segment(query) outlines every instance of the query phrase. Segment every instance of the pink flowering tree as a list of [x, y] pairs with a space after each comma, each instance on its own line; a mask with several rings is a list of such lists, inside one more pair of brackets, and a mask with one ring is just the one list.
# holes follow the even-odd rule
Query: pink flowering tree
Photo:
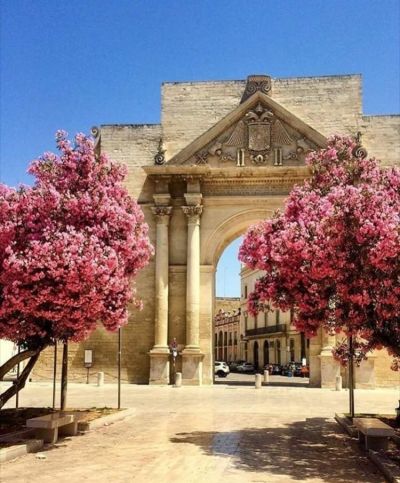
[[128, 322], [128, 302], [140, 303], [135, 294], [134, 278], [148, 262], [153, 250], [148, 237], [148, 230], [142, 211], [123, 186], [125, 168], [102, 155], [95, 154], [93, 141], [82, 134], [77, 135], [73, 143], [68, 140], [65, 132], [58, 131], [56, 137], [59, 154], [47, 153], [30, 164], [29, 172], [37, 178], [33, 187], [21, 187], [17, 191], [0, 184], [0, 338], [12, 341], [24, 349], [0, 368], [0, 381], [15, 364], [29, 358], [29, 360], [16, 383], [0, 396], [0, 407], [23, 387], [42, 350], [56, 342], [83, 341], [101, 324], [108, 330], [115, 331]]
[[[358, 357], [363, 358], [370, 350], [385, 347], [394, 357], [393, 369], [399, 369], [400, 344], [400, 168], [381, 168], [375, 159], [367, 159], [365, 151], [352, 138], [335, 136], [329, 139], [327, 148], [310, 154], [306, 160], [312, 176], [291, 191], [282, 213], [277, 213], [269, 220], [264, 221], [249, 230], [240, 249], [239, 259], [249, 267], [265, 271], [265, 275], [260, 278], [249, 298], [249, 310], [253, 313], [273, 307], [283, 310], [294, 309], [294, 322], [298, 330], [303, 331], [310, 337], [315, 336], [319, 326], [331, 333], [343, 332], [348, 336], [355, 336]], [[334, 355], [345, 362], [349, 355], [346, 344], [336, 348]]]

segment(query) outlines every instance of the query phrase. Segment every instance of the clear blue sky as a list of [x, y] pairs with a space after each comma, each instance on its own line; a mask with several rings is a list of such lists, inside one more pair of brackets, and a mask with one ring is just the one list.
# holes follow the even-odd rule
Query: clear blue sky
[[10, 185], [32, 182], [25, 172], [29, 161], [45, 151], [54, 149], [54, 132], [61, 127], [73, 134], [78, 131], [88, 132], [92, 125], [110, 123], [157, 123], [160, 116], [160, 86], [163, 81], [230, 79], [245, 79], [248, 74], [263, 73], [276, 77], [305, 76], [358, 73], [363, 74], [364, 112], [371, 114], [399, 113], [399, 17], [399, 0], [289, 0], [283, 1], [267, 0], [85, 0], [2, 0], [1, 5], [0, 180]]

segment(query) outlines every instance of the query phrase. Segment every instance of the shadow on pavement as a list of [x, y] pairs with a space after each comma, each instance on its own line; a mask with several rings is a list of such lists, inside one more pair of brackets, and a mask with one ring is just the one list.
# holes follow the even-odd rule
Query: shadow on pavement
[[369, 483], [385, 481], [376, 469], [360, 451], [356, 442], [351, 440], [349, 436], [339, 432], [337, 423], [329, 419], [321, 418], [312, 418], [273, 428], [247, 428], [235, 431], [219, 432], [206, 432], [177, 433], [175, 437], [171, 438], [171, 442], [178, 444], [193, 444], [201, 447], [204, 453], [213, 456], [223, 456], [232, 458], [232, 467], [242, 471], [256, 472], [264, 472], [266, 477], [273, 475], [287, 476], [298, 481], [315, 478], [325, 482], [346, 483]]

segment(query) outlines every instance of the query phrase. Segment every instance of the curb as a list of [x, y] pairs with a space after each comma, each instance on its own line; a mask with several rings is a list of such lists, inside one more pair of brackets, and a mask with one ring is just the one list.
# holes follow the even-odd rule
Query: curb
[[129, 408], [120, 411], [116, 413], [110, 414], [103, 417], [98, 418], [89, 422], [78, 422], [78, 431], [83, 432], [87, 432], [114, 423], [134, 414], [135, 414], [135, 408]]
[[35, 439], [30, 439], [23, 441], [19, 442], [15, 441], [15, 445], [8, 447], [4, 448], [0, 448], [0, 464], [5, 462], [25, 455], [31, 453], [38, 451], [43, 448], [44, 445], [43, 440]]
[[338, 424], [352, 437], [356, 437], [358, 436], [358, 432], [357, 430], [350, 421], [348, 417], [341, 413], [335, 413], [335, 419]]
[[34, 439], [35, 432], [34, 428], [28, 428], [26, 429], [22, 429], [16, 432], [3, 434], [0, 438], [0, 442], [10, 442], [10, 441]]
[[369, 449], [368, 454], [368, 458], [375, 464], [385, 477], [390, 483], [400, 483], [400, 467], [389, 459], [381, 455], [377, 452]]

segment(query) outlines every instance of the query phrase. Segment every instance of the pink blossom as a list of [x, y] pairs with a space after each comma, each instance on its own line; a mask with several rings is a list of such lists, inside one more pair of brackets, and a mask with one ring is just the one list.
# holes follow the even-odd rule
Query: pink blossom
[[327, 148], [310, 154], [306, 161], [313, 173], [310, 179], [292, 190], [282, 212], [250, 229], [240, 249], [239, 259], [251, 268], [263, 270], [265, 274], [257, 283], [249, 299], [249, 310], [254, 313], [266, 306], [287, 310], [293, 307], [297, 329], [314, 336], [318, 327], [363, 337], [368, 336], [368, 341], [362, 348], [362, 352], [385, 346], [396, 358], [400, 356], [400, 168], [382, 169], [375, 159], [362, 159], [354, 156], [355, 141], [347, 137], [334, 136], [329, 139]]
[[127, 322], [128, 315], [127, 308], [130, 302], [141, 305], [135, 296], [134, 278], [141, 269], [146, 266], [153, 251], [148, 238], [148, 229], [141, 209], [128, 194], [122, 183], [127, 169], [109, 160], [106, 155], [95, 156], [93, 140], [79, 133], [72, 144], [64, 131], [58, 131], [55, 137], [60, 154], [47, 153], [31, 163], [28, 171], [36, 177], [35, 186], [16, 191], [0, 184], [0, 337], [31, 346], [45, 345], [55, 340], [81, 340], [89, 336], [100, 323], [108, 330], [116, 330]]

